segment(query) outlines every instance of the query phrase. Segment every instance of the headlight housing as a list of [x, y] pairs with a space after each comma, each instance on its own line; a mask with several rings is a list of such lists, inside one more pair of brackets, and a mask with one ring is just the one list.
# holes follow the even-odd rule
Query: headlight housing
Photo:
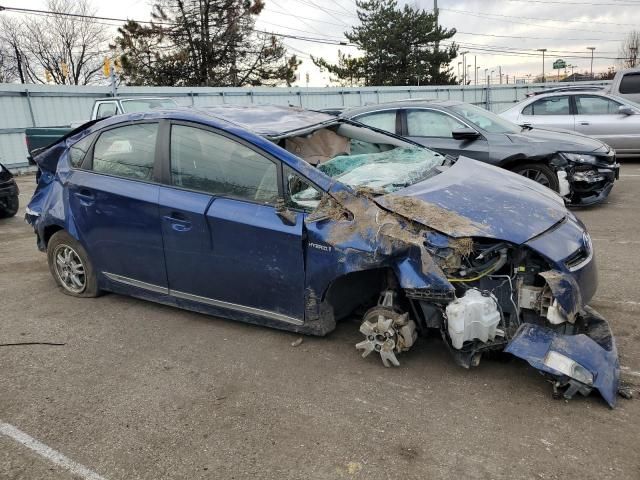
[[594, 165], [600, 162], [600, 160], [597, 156], [588, 154], [576, 153], [570, 153], [564, 152], [560, 154], [566, 159], [566, 160], [577, 163]]
[[549, 350], [544, 359], [544, 364], [548, 367], [559, 372], [584, 384], [589, 386], [593, 386], [593, 374], [580, 364], [566, 356], [558, 352], [551, 350]]

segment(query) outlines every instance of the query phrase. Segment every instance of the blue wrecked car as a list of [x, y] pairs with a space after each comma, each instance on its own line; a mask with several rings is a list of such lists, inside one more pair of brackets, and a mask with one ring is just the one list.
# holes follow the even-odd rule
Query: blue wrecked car
[[385, 366], [399, 366], [398, 356], [429, 331], [439, 332], [459, 366], [476, 367], [485, 352], [506, 351], [527, 361], [552, 382], [555, 394], [567, 398], [596, 389], [613, 408], [619, 383], [618, 359], [614, 340], [607, 322], [587, 305], [597, 289], [597, 275], [592, 243], [586, 229], [554, 192], [525, 178], [470, 159], [445, 157], [404, 139], [358, 123], [317, 112], [274, 106], [222, 106], [124, 115], [86, 124], [36, 155], [40, 179], [25, 216], [36, 232], [39, 250], [46, 251], [51, 273], [64, 294], [92, 298], [105, 291], [125, 294], [204, 313], [311, 335], [327, 335], [340, 319], [360, 315], [362, 339], [356, 346], [364, 356], [379, 355]]

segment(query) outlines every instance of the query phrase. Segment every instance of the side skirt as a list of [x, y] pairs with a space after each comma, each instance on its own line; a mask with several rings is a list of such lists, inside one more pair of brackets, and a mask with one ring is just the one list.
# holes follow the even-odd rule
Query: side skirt
[[100, 287], [112, 292], [174, 306], [201, 313], [278, 329], [314, 335], [324, 335], [334, 328], [322, 328], [314, 322], [310, 325], [306, 325], [304, 321], [280, 313], [232, 303], [173, 290], [169, 288], [148, 283], [127, 277], [107, 272], [102, 272], [105, 284]]

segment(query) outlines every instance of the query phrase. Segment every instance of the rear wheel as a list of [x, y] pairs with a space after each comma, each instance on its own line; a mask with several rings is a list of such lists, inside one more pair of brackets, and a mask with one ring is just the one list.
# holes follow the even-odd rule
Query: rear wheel
[[91, 262], [85, 250], [80, 243], [63, 230], [57, 232], [50, 238], [47, 248], [48, 264], [54, 279], [63, 292], [69, 295], [79, 297], [97, 297], [100, 293], [97, 284], [97, 278]]
[[551, 189], [557, 192], [559, 191], [559, 180], [554, 170], [547, 165], [542, 163], [530, 163], [526, 164], [518, 165], [511, 170], [515, 173], [519, 174]]
[[3, 199], [0, 199], [0, 218], [8, 218], [14, 216], [18, 212], [19, 206], [19, 201], [18, 196], [13, 196], [11, 197], [7, 197]]

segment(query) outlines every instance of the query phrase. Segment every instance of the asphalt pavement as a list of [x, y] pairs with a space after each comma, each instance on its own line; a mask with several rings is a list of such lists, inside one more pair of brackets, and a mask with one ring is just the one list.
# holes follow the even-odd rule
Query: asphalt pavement
[[[522, 361], [483, 360], [479, 367], [468, 371], [456, 366], [438, 338], [421, 339], [411, 351], [400, 356], [401, 367], [387, 370], [375, 356], [363, 360], [353, 346], [360, 340], [357, 322], [344, 322], [326, 338], [306, 337], [294, 347], [298, 335], [224, 320], [113, 294], [94, 299], [76, 299], [60, 293], [49, 274], [45, 255], [36, 250], [34, 234], [21, 217], [35, 185], [33, 176], [19, 177], [22, 210], [15, 218], [0, 221], [0, 343], [49, 342], [63, 345], [0, 345], [0, 478], [5, 479], [448, 479], [640, 479], [640, 401], [620, 399], [614, 411], [596, 394], [567, 401], [553, 400], [549, 383]], [[592, 305], [608, 319], [616, 336], [625, 380], [640, 385], [640, 163], [624, 162], [620, 178], [606, 204], [576, 212], [589, 228], [595, 244], [601, 284]]]

